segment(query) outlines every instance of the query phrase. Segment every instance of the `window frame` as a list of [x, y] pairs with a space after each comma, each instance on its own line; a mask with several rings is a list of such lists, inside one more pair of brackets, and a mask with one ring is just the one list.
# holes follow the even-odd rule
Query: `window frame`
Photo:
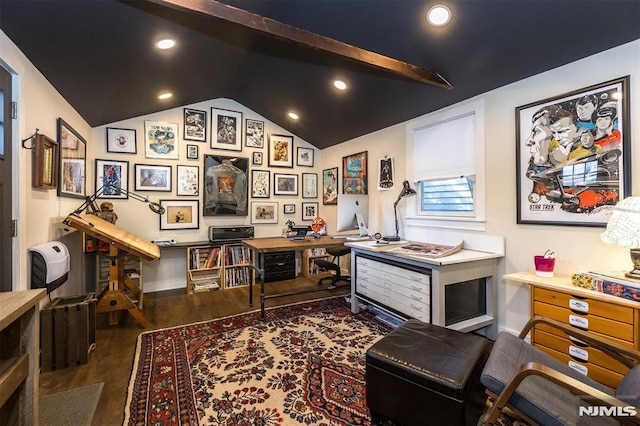
[[406, 223], [410, 226], [419, 226], [482, 231], [486, 230], [486, 198], [485, 155], [485, 110], [484, 99], [480, 98], [431, 113], [410, 121], [406, 125], [406, 160], [408, 175], [421, 195], [422, 189], [420, 183], [416, 181], [414, 167], [414, 137], [415, 133], [427, 127], [431, 127], [442, 123], [473, 114], [474, 118], [475, 169], [474, 190], [474, 206], [475, 214], [471, 215], [467, 213], [433, 213], [420, 211], [422, 196], [412, 198], [407, 204], [407, 214]]

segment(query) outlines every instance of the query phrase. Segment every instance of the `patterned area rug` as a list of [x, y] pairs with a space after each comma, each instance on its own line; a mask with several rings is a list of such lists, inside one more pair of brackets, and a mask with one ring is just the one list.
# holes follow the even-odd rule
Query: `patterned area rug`
[[146, 425], [283, 425], [295, 423], [311, 425], [371, 425], [370, 416], [365, 401], [365, 353], [369, 347], [391, 329], [366, 312], [354, 316], [349, 310], [343, 297], [339, 297], [275, 308], [266, 311], [265, 321], [261, 322], [257, 312], [178, 327], [142, 333], [138, 340], [125, 409], [125, 424]]

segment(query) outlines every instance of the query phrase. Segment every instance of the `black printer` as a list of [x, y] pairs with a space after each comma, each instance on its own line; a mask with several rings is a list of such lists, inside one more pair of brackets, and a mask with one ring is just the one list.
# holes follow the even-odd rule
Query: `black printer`
[[254, 226], [210, 226], [208, 230], [209, 242], [224, 243], [234, 242], [246, 239], [253, 239], [254, 235]]

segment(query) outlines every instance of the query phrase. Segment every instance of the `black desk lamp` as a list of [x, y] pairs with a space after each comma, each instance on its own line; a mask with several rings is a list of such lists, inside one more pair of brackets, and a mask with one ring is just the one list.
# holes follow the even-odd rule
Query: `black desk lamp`
[[395, 235], [393, 236], [384, 237], [383, 240], [390, 241], [400, 241], [399, 232], [399, 226], [397, 212], [397, 206], [401, 199], [407, 197], [414, 196], [418, 193], [414, 189], [410, 187], [410, 183], [406, 179], [403, 183], [403, 187], [397, 199], [393, 205], [394, 209], [395, 225]]
[[[161, 215], [165, 213], [165, 208], [159, 203], [150, 201], [149, 198], [141, 196], [125, 189], [116, 187], [110, 183], [99, 188], [95, 193], [90, 196], [85, 197], [85, 201], [76, 209], [72, 212], [70, 214], [78, 216], [86, 209], [90, 209], [94, 213], [99, 211], [95, 202], [98, 197], [104, 193], [105, 189], [115, 189], [125, 194], [129, 197], [145, 203], [149, 203], [149, 207], [155, 214]], [[66, 220], [62, 222], [68, 225]]]

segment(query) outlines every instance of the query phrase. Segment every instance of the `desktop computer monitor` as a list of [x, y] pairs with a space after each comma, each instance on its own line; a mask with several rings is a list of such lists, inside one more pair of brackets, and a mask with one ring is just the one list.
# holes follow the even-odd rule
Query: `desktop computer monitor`
[[368, 235], [368, 231], [365, 224], [369, 217], [368, 204], [368, 195], [352, 194], [339, 194], [337, 198], [337, 232], [350, 231], [358, 231], [359, 235], [363, 236]]

